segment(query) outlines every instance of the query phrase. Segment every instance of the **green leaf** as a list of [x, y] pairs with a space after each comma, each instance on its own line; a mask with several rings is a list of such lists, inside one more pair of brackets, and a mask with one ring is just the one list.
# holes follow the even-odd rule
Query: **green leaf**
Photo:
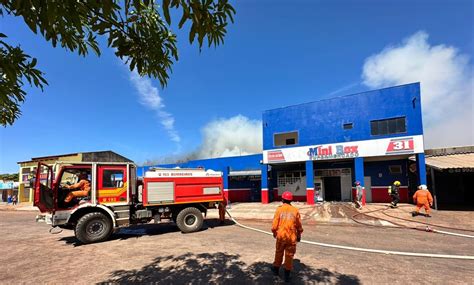
[[180, 21], [178, 25], [178, 26], [180, 30], [188, 18], [188, 16], [184, 11]]
[[33, 22], [33, 20], [28, 19], [24, 17], [25, 21], [26, 25], [27, 24], [31, 31], [36, 34], [37, 32], [37, 27], [35, 22]]
[[169, 26], [170, 24], [171, 26], [171, 18], [169, 12], [169, 10], [170, 0], [163, 0], [163, 12], [165, 19]]
[[193, 23], [191, 27], [191, 29], [189, 35], [189, 42], [192, 44], [193, 43], [195, 38], [196, 32], [195, 24]]

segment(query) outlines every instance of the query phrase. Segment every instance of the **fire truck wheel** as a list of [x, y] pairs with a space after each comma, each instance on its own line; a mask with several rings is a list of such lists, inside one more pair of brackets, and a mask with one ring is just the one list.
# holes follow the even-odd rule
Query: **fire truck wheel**
[[201, 228], [203, 224], [203, 216], [200, 210], [191, 206], [180, 211], [178, 215], [177, 216], [176, 223], [179, 229], [184, 233], [188, 233], [195, 232], [201, 229]]
[[77, 223], [75, 229], [75, 235], [77, 239], [86, 244], [91, 243], [103, 241], [108, 239], [111, 234], [113, 230], [113, 226], [111, 221], [108, 217], [103, 214], [99, 212], [93, 212], [85, 215], [80, 218]]

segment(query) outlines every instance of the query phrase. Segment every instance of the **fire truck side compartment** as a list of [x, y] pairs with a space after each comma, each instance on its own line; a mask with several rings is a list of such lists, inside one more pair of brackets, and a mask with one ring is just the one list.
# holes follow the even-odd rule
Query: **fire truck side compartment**
[[206, 195], [215, 194], [219, 194], [221, 190], [220, 189], [219, 187], [204, 187], [203, 190], [203, 194]]
[[147, 182], [147, 200], [149, 204], [171, 203], [174, 202], [174, 183], [172, 182]]

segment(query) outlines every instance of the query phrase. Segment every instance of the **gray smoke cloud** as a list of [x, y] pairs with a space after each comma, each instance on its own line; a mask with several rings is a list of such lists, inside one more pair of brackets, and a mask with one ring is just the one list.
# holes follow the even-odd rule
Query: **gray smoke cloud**
[[385, 47], [382, 51], [367, 58], [363, 67], [362, 79], [365, 85], [372, 88], [379, 88], [415, 82], [421, 82], [421, 92], [425, 142], [427, 148], [466, 145], [474, 144], [473, 92], [474, 88], [474, 79], [469, 57], [460, 53], [458, 49], [452, 46], [442, 45], [430, 45], [428, 41], [429, 36], [425, 31], [420, 31], [403, 40], [400, 44]]
[[192, 152], [162, 157], [154, 160], [145, 161], [145, 165], [153, 165], [180, 162], [184, 162], [189, 160], [210, 158], [236, 156], [253, 154], [262, 152], [262, 124], [260, 120], [253, 120], [239, 114], [233, 117], [227, 118], [219, 118], [208, 123], [201, 129], [202, 141], [200, 145]]
[[215, 157], [222, 157], [244, 155], [258, 153], [262, 151], [262, 124], [260, 120], [252, 120], [242, 115], [238, 115], [230, 118], [223, 118], [212, 121], [202, 128], [203, 141], [197, 152], [197, 156], [200, 158]]

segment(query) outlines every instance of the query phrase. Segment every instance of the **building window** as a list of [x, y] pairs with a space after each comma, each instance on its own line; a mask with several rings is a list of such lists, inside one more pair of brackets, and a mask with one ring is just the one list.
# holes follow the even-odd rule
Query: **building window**
[[21, 172], [22, 174], [21, 181], [24, 182], [28, 182], [31, 177], [32, 179], [32, 176], [29, 176], [34, 174], [32, 173], [30, 168], [28, 167], [25, 168], [22, 168]]
[[278, 172], [278, 176], [277, 181], [278, 187], [285, 187], [285, 186], [299, 183], [304, 180], [306, 173], [305, 171], [289, 171], [287, 172]]
[[297, 145], [298, 143], [298, 132], [286, 132], [288, 133], [284, 133], [274, 134], [274, 146], [278, 146]]
[[348, 130], [353, 128], [353, 123], [345, 123], [344, 125], [343, 123], [343, 128], [344, 130]]
[[390, 174], [394, 175], [398, 174], [402, 174], [402, 167], [399, 165], [391, 165], [390, 164], [389, 169]]
[[123, 170], [119, 170], [111, 169], [109, 170], [105, 170], [103, 171], [102, 180], [102, 188], [119, 188], [123, 186], [123, 182], [124, 172]]
[[404, 117], [401, 117], [397, 118], [387, 119], [381, 120], [377, 120], [371, 121], [371, 135], [385, 135], [401, 133], [405, 133], [406, 131], [406, 118]]

